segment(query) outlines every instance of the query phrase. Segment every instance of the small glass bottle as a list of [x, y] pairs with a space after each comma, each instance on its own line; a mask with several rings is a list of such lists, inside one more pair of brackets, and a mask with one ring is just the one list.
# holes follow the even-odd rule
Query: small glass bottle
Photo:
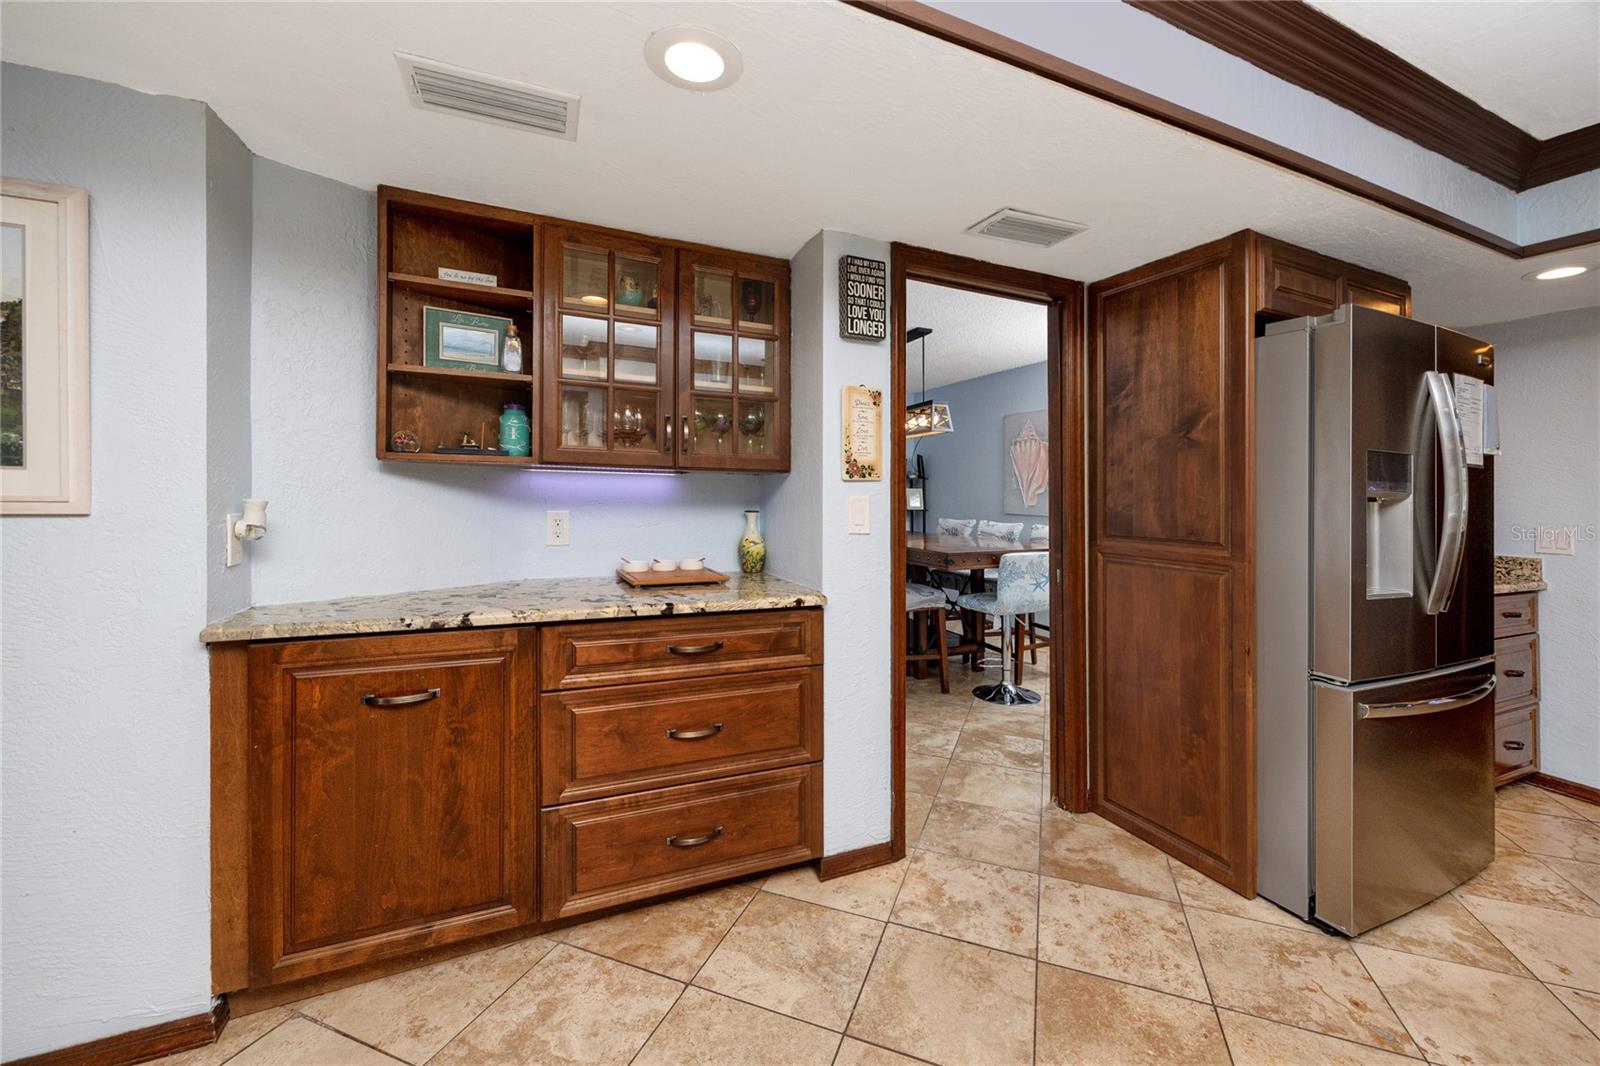
[[531, 430], [529, 418], [523, 403], [506, 403], [500, 418], [499, 440], [500, 448], [512, 456], [525, 457], [531, 455]]
[[523, 373], [523, 345], [516, 326], [513, 322], [508, 327], [507, 335], [505, 340], [502, 361], [502, 369], [509, 373]]

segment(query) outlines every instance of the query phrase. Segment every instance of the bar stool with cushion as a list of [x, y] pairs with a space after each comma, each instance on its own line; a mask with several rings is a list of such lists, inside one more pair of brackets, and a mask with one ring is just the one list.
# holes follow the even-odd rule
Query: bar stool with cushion
[[[941, 590], [930, 586], [908, 583], [905, 590], [906, 611], [916, 625], [908, 627], [908, 635], [915, 644], [906, 652], [907, 664], [936, 661], [941, 693], [950, 693], [946, 625], [948, 601]], [[931, 640], [927, 630], [931, 624], [932, 629]]]
[[[1025, 622], [1027, 632], [1026, 639], [1018, 641], [1019, 663], [1021, 653], [1025, 651], [1029, 654], [1029, 661], [1036, 664], [1038, 660], [1038, 648], [1050, 648], [1048, 613], [1045, 621], [1040, 621], [1037, 615], [1029, 615]], [[1049, 543], [1049, 524], [1034, 524], [1029, 527], [1029, 546], [1047, 551]], [[1019, 666], [1018, 678], [1020, 683], [1021, 674]]]
[[982, 614], [999, 616], [1002, 633], [1002, 680], [996, 684], [976, 686], [972, 693], [980, 699], [999, 704], [1038, 703], [1041, 697], [1038, 693], [1018, 686], [1005, 673], [1014, 670], [1016, 657], [1012, 647], [1018, 617], [1049, 610], [1049, 553], [1042, 552], [1013, 552], [1001, 556], [995, 591], [966, 593], [956, 601], [960, 607]]

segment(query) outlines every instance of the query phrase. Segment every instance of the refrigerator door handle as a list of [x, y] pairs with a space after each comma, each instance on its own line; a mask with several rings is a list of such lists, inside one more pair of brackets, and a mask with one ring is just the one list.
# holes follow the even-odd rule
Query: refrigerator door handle
[[1437, 563], [1425, 604], [1426, 614], [1437, 615], [1448, 610], [1465, 550], [1468, 507], [1468, 484], [1463, 433], [1450, 386], [1444, 374], [1429, 370], [1424, 374], [1432, 412], [1436, 424], [1443, 470], [1443, 510]]
[[1358, 715], [1360, 719], [1404, 717], [1429, 714], [1452, 710], [1476, 702], [1495, 690], [1497, 679], [1492, 675], [1471, 690], [1454, 695], [1425, 700], [1375, 704], [1357, 703]]

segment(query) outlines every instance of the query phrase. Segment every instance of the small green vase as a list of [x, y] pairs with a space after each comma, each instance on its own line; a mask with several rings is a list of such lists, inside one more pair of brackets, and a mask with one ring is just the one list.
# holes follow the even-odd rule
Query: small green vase
[[745, 528], [738, 547], [741, 569], [746, 574], [759, 574], [763, 572], [767, 553], [766, 543], [758, 527], [757, 521], [760, 513], [758, 510], [745, 510]]

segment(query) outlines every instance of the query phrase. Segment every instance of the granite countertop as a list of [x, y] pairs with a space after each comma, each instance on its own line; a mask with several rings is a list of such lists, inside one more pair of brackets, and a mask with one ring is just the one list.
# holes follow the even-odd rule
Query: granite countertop
[[821, 606], [827, 601], [820, 592], [777, 577], [734, 573], [726, 585], [689, 586], [633, 590], [614, 577], [534, 579], [444, 589], [253, 607], [207, 625], [199, 636], [204, 643], [471, 628], [600, 619], [731, 612]]
[[1535, 557], [1505, 556], [1499, 555], [1495, 556], [1494, 594], [1537, 592], [1548, 588], [1542, 576], [1542, 560]]

